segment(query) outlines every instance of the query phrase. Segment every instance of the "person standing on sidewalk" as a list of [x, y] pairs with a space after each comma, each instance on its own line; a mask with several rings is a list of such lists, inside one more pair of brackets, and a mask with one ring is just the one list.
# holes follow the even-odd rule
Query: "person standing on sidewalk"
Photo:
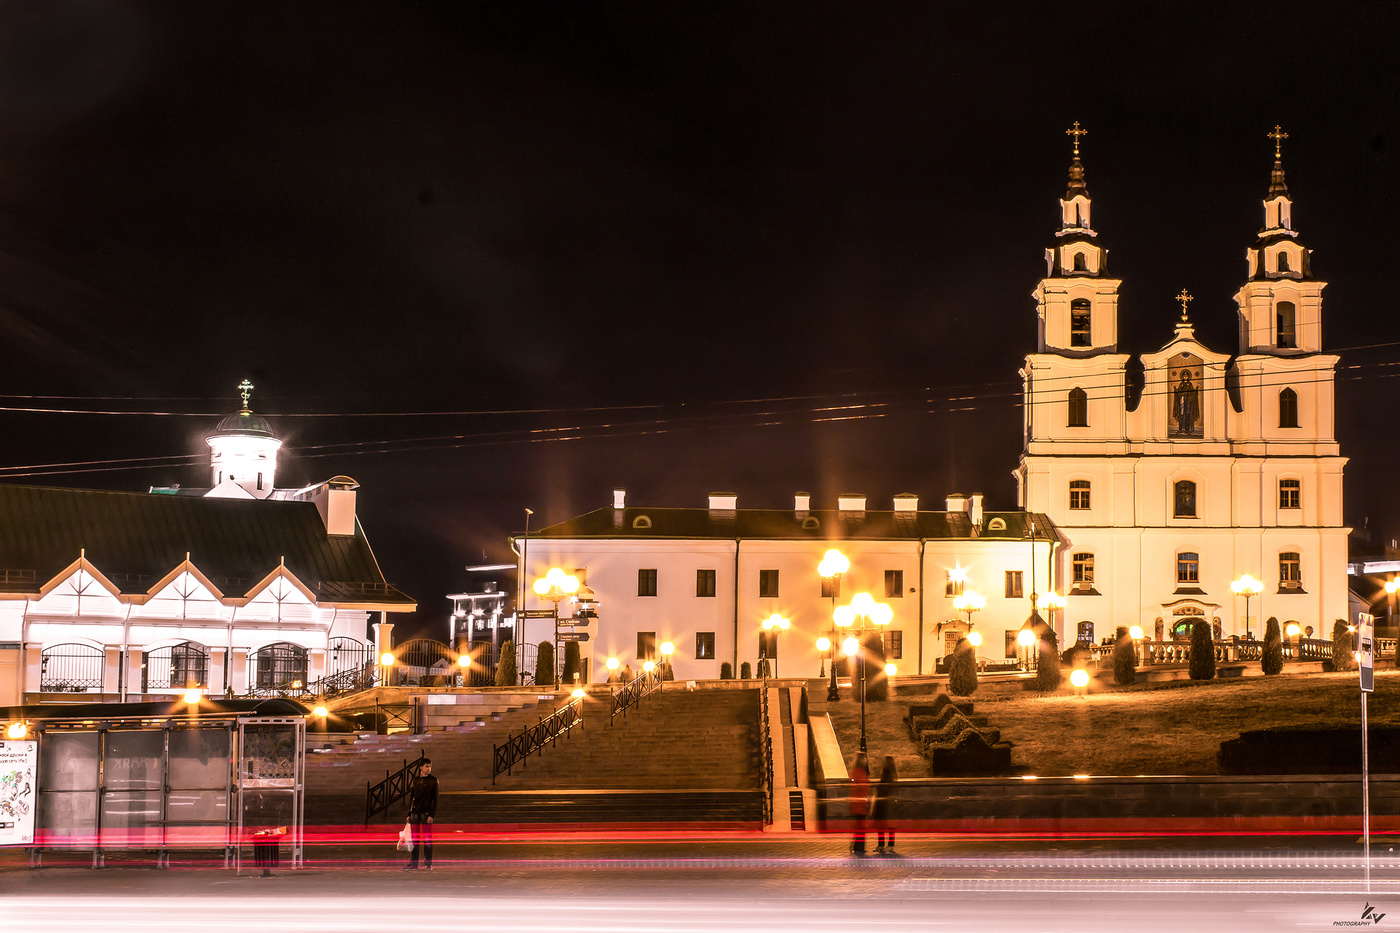
[[435, 816], [438, 797], [438, 780], [432, 773], [431, 759], [424, 758], [420, 769], [410, 789], [409, 798], [410, 803], [407, 821], [410, 825], [413, 843], [408, 864], [402, 870], [417, 870], [421, 849], [425, 870], [431, 870], [433, 857], [432, 826]]
[[866, 820], [869, 804], [869, 776], [866, 752], [857, 752], [850, 769], [851, 795], [849, 802], [849, 813], [853, 821], [852, 852], [860, 857], [866, 854]]
[[895, 802], [897, 775], [894, 757], [886, 755], [884, 759], [879, 779], [874, 789], [873, 798], [872, 818], [877, 832], [877, 853], [883, 852], [887, 855], [894, 855], [894, 832], [891, 812]]

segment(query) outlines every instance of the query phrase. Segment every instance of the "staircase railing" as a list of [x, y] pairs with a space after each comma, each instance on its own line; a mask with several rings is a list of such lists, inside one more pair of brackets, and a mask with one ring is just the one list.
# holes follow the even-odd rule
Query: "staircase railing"
[[561, 736], [566, 737], [575, 726], [583, 727], [582, 706], [583, 696], [575, 698], [533, 726], [528, 727], [518, 735], [508, 734], [506, 744], [493, 746], [492, 784], [501, 772], [510, 774], [517, 763], [526, 766], [529, 755], [541, 752], [546, 744], [553, 746]]
[[760, 708], [762, 775], [762, 818], [765, 826], [773, 823], [773, 802], [774, 778], [772, 740], [768, 707], [768, 696], [766, 687], [759, 690]]
[[627, 683], [612, 693], [610, 726], [619, 714], [625, 716], [630, 709], [637, 707], [644, 698], [655, 692], [661, 691], [664, 681], [654, 674], [646, 674]]
[[386, 779], [372, 786], [367, 781], [366, 810], [365, 822], [367, 826], [372, 817], [388, 810], [391, 805], [407, 797], [425, 761], [425, 755], [420, 751], [420, 758], [412, 762], [404, 760], [403, 767], [398, 771], [391, 774], [386, 768]]

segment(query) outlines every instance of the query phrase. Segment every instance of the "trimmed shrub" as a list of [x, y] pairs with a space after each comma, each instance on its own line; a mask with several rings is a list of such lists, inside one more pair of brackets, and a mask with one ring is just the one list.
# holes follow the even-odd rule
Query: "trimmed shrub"
[[749, 661], [741, 662], [740, 673], [740, 679], [745, 680], [752, 679], [752, 667]]
[[1092, 651], [1088, 646], [1077, 643], [1067, 649], [1061, 656], [1063, 667], [1076, 668], [1081, 667], [1088, 668], [1092, 661]]
[[500, 657], [497, 664], [495, 678], [495, 686], [502, 687], [511, 687], [516, 686], [517, 674], [517, 668], [515, 647], [512, 640], [508, 640], [502, 645]]
[[959, 696], [970, 696], [976, 692], [978, 685], [976, 658], [974, 649], [965, 638], [960, 638], [949, 663], [949, 692]]
[[1197, 617], [1193, 622], [1191, 630], [1191, 644], [1189, 666], [1189, 675], [1192, 680], [1207, 680], [1215, 678], [1215, 663], [1214, 648], [1210, 623], [1205, 617]]
[[769, 659], [765, 658], [760, 658], [757, 664], [757, 678], [762, 679], [767, 678], [772, 676], [771, 668]]
[[1262, 670], [1265, 675], [1275, 675], [1281, 672], [1283, 665], [1282, 640], [1280, 625], [1276, 617], [1271, 616], [1267, 621], [1261, 661]]
[[888, 699], [889, 682], [884, 672], [885, 657], [882, 638], [880, 631], [872, 631], [865, 635], [863, 649], [861, 653], [861, 664], [864, 668], [866, 699], [871, 702], [882, 702]]
[[719, 676], [721, 680], [730, 680], [734, 679], [733, 667], [730, 662], [727, 661], [722, 663]]
[[1344, 619], [1336, 619], [1332, 634], [1332, 665], [1334, 671], [1349, 671], [1355, 669], [1356, 663], [1353, 653], [1353, 637]]
[[1134, 683], [1136, 679], [1136, 659], [1134, 647], [1132, 640], [1129, 636], [1127, 628], [1119, 626], [1117, 629], [1112, 658], [1115, 685], [1126, 686]]
[[1053, 630], [1047, 630], [1044, 637], [1038, 642], [1038, 654], [1036, 678], [1037, 688], [1043, 692], [1053, 692], [1059, 690], [1062, 684], [1062, 676], [1056, 635]]
[[562, 682], [566, 685], [572, 686], [575, 673], [582, 675], [580, 650], [578, 642], [565, 642], [564, 651], [564, 660], [561, 675]]
[[541, 686], [554, 683], [554, 645], [550, 642], [541, 642], [538, 647], [537, 661], [535, 673], [535, 685]]

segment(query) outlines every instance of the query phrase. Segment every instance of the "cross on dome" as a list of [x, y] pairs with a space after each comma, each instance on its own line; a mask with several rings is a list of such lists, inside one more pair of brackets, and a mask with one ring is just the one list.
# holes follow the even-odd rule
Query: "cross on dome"
[[243, 408], [245, 411], [249, 409], [248, 403], [251, 391], [254, 387], [249, 380], [245, 378], [238, 386], [242, 400]]
[[1280, 125], [1276, 124], [1273, 131], [1267, 134], [1267, 138], [1273, 139], [1275, 143], [1275, 160], [1281, 159], [1281, 144], [1282, 140], [1288, 138], [1288, 134], [1282, 131]]
[[1190, 301], [1194, 300], [1192, 296], [1183, 288], [1177, 296], [1173, 296], [1181, 303], [1181, 318], [1184, 323], [1188, 318], [1187, 307]]
[[1072, 128], [1065, 131], [1066, 135], [1070, 135], [1073, 140], [1073, 157], [1078, 158], [1080, 154], [1079, 149], [1080, 137], [1088, 134], [1088, 130], [1081, 128], [1079, 121], [1075, 121]]

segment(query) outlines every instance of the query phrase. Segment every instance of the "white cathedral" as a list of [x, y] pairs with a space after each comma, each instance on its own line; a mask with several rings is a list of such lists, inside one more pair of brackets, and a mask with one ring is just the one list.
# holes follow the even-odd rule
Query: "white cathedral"
[[1246, 635], [1243, 609], [1230, 584], [1247, 573], [1264, 584], [1254, 603], [1253, 620], [1274, 616], [1330, 635], [1332, 622], [1348, 617], [1347, 542], [1350, 529], [1343, 525], [1343, 459], [1334, 436], [1334, 372], [1338, 357], [1322, 352], [1322, 282], [1312, 275], [1310, 255], [1293, 226], [1279, 145], [1285, 134], [1274, 128], [1275, 160], [1257, 241], [1247, 249], [1247, 276], [1237, 294], [1239, 346], [1235, 357], [1206, 348], [1194, 337], [1184, 290], [1174, 336], [1160, 351], [1140, 356], [1144, 381], [1136, 398], [1129, 392], [1129, 355], [1118, 352], [1118, 288], [1094, 226], [1075, 125], [1075, 149], [1055, 243], [1046, 252], [1047, 272], [1037, 287], [1038, 351], [1025, 359], [1024, 380], [1024, 451], [1015, 474], [1021, 506], [1051, 516], [1062, 535], [1067, 620], [1140, 626], [1151, 636], [1170, 639], [1198, 616], [1215, 620], [1220, 636]]
[[[1220, 638], [1264, 635], [1261, 620], [1272, 616], [1324, 638], [1348, 614], [1347, 529], [1343, 523], [1343, 466], [1334, 434], [1334, 355], [1322, 353], [1321, 283], [1293, 226], [1279, 145], [1286, 134], [1274, 128], [1275, 159], [1258, 240], [1247, 250], [1247, 276], [1239, 292], [1239, 349], [1236, 355], [1212, 351], [1195, 338], [1184, 289], [1174, 335], [1161, 350], [1141, 356], [1142, 384], [1118, 344], [1118, 280], [1111, 277], [1092, 217], [1076, 122], [1069, 183], [1044, 277], [1037, 286], [1038, 346], [1024, 366], [1024, 448], [1016, 471], [1020, 513], [984, 511], [981, 496], [949, 495], [945, 511], [921, 511], [915, 495], [897, 496], [890, 511], [867, 510], [865, 496], [844, 496], [833, 509], [812, 509], [808, 495], [798, 492], [792, 509], [739, 509], [733, 493], [712, 494], [708, 509], [629, 507], [618, 489], [613, 504], [513, 541], [527, 583], [556, 565], [583, 578], [601, 603], [596, 632], [582, 653], [589, 678], [606, 676], [601, 662], [611, 656], [635, 663], [669, 642], [677, 678], [716, 677], [721, 663], [781, 655], [780, 672], [811, 676], [824, 667], [815, 640], [831, 628], [834, 589], [815, 570], [825, 548], [840, 547], [851, 561], [846, 595], [867, 589], [895, 610], [883, 640], [899, 671], [928, 672], [974, 625], [987, 660], [1016, 657], [1019, 632], [1045, 610], [1062, 646], [1112, 637], [1117, 626], [1139, 626], [1156, 641], [1184, 637], [1194, 619], [1207, 618]], [[1231, 584], [1247, 575], [1262, 584], [1250, 599], [1237, 596]], [[792, 625], [781, 637], [759, 624], [777, 613]], [[983, 605], [970, 612], [956, 599], [975, 590]]]

